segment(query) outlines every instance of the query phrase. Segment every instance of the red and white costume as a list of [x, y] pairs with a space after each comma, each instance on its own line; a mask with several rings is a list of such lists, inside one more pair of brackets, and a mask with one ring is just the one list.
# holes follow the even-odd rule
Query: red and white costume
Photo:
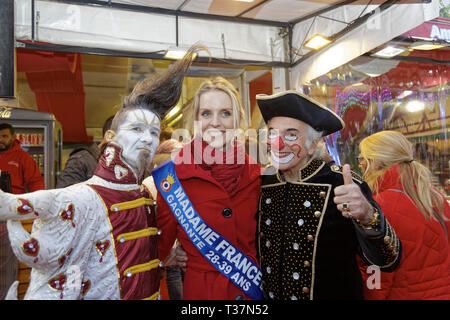
[[[0, 193], [0, 220], [8, 220], [8, 230], [12, 247], [18, 259], [32, 268], [30, 283], [24, 299], [157, 299], [159, 295], [159, 264], [157, 248], [157, 233], [153, 200], [147, 192], [142, 192], [135, 173], [122, 159], [120, 146], [111, 142], [106, 149], [92, 178], [87, 181], [62, 189], [44, 190], [22, 195]], [[36, 217], [31, 235], [23, 229], [19, 220], [31, 219]]]

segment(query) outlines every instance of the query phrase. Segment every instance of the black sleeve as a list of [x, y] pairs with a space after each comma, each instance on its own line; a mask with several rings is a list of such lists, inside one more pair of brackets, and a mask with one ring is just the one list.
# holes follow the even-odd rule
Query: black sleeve
[[93, 172], [91, 162], [96, 161], [90, 153], [86, 150], [82, 150], [78, 152], [73, 154], [72, 154], [66, 162], [64, 170], [62, 170], [57, 180], [56, 188], [62, 188], [81, 182], [88, 180], [92, 176]]
[[367, 230], [354, 220], [352, 220], [354, 224], [355, 230], [359, 245], [358, 252], [360, 256], [367, 265], [377, 265], [381, 271], [390, 272], [394, 271], [399, 264], [401, 259], [402, 251], [401, 241], [397, 236], [394, 230], [389, 223], [382, 212], [380, 207], [372, 197], [370, 189], [366, 183], [362, 182], [360, 185], [361, 190], [371, 204], [375, 211], [376, 209], [380, 216], [380, 223], [378, 228]]

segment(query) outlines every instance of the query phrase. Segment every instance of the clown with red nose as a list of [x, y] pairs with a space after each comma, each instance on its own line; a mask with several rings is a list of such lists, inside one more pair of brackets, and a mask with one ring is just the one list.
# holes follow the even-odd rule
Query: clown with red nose
[[[258, 106], [267, 125], [267, 142], [272, 166], [262, 177], [258, 230], [260, 263], [263, 274], [263, 290], [267, 299], [280, 300], [347, 299], [363, 299], [363, 285], [357, 264], [356, 255], [360, 256], [368, 265], [375, 265], [383, 271], [392, 271], [400, 263], [401, 245], [393, 229], [385, 218], [378, 205], [372, 198], [370, 189], [364, 181], [346, 165], [342, 167], [325, 159], [323, 137], [341, 130], [345, 125], [342, 119], [331, 110], [299, 92], [291, 90], [272, 95], [257, 95]], [[389, 251], [385, 241], [389, 236]]]

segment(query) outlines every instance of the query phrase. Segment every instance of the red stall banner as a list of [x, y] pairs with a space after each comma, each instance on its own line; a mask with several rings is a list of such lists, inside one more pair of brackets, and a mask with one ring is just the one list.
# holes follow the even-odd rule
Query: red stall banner
[[38, 110], [40, 111], [52, 113], [61, 124], [63, 129], [63, 139], [65, 143], [92, 143], [92, 136], [87, 136], [85, 122], [85, 95], [83, 83], [81, 59], [81, 55], [76, 53], [53, 52], [22, 49], [17, 49], [17, 72], [25, 72], [31, 90], [35, 93]]

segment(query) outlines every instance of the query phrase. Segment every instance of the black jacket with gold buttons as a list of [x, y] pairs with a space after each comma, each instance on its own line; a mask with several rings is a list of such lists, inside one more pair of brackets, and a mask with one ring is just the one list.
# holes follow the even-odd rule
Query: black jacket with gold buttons
[[342, 166], [318, 160], [310, 160], [300, 172], [301, 180], [296, 183], [286, 182], [280, 172], [263, 176], [259, 208], [258, 241], [260, 263], [263, 274], [263, 288], [266, 298], [283, 300], [292, 299], [363, 299], [363, 283], [356, 259], [356, 253], [369, 265], [376, 265], [383, 271], [393, 271], [399, 263], [401, 254], [401, 243], [384, 217], [377, 203], [373, 200], [369, 187], [357, 174], [353, 173], [354, 182], [359, 185], [363, 193], [380, 215], [379, 228], [371, 230], [363, 229], [355, 220], [343, 217], [333, 201], [335, 187], [343, 184]]

